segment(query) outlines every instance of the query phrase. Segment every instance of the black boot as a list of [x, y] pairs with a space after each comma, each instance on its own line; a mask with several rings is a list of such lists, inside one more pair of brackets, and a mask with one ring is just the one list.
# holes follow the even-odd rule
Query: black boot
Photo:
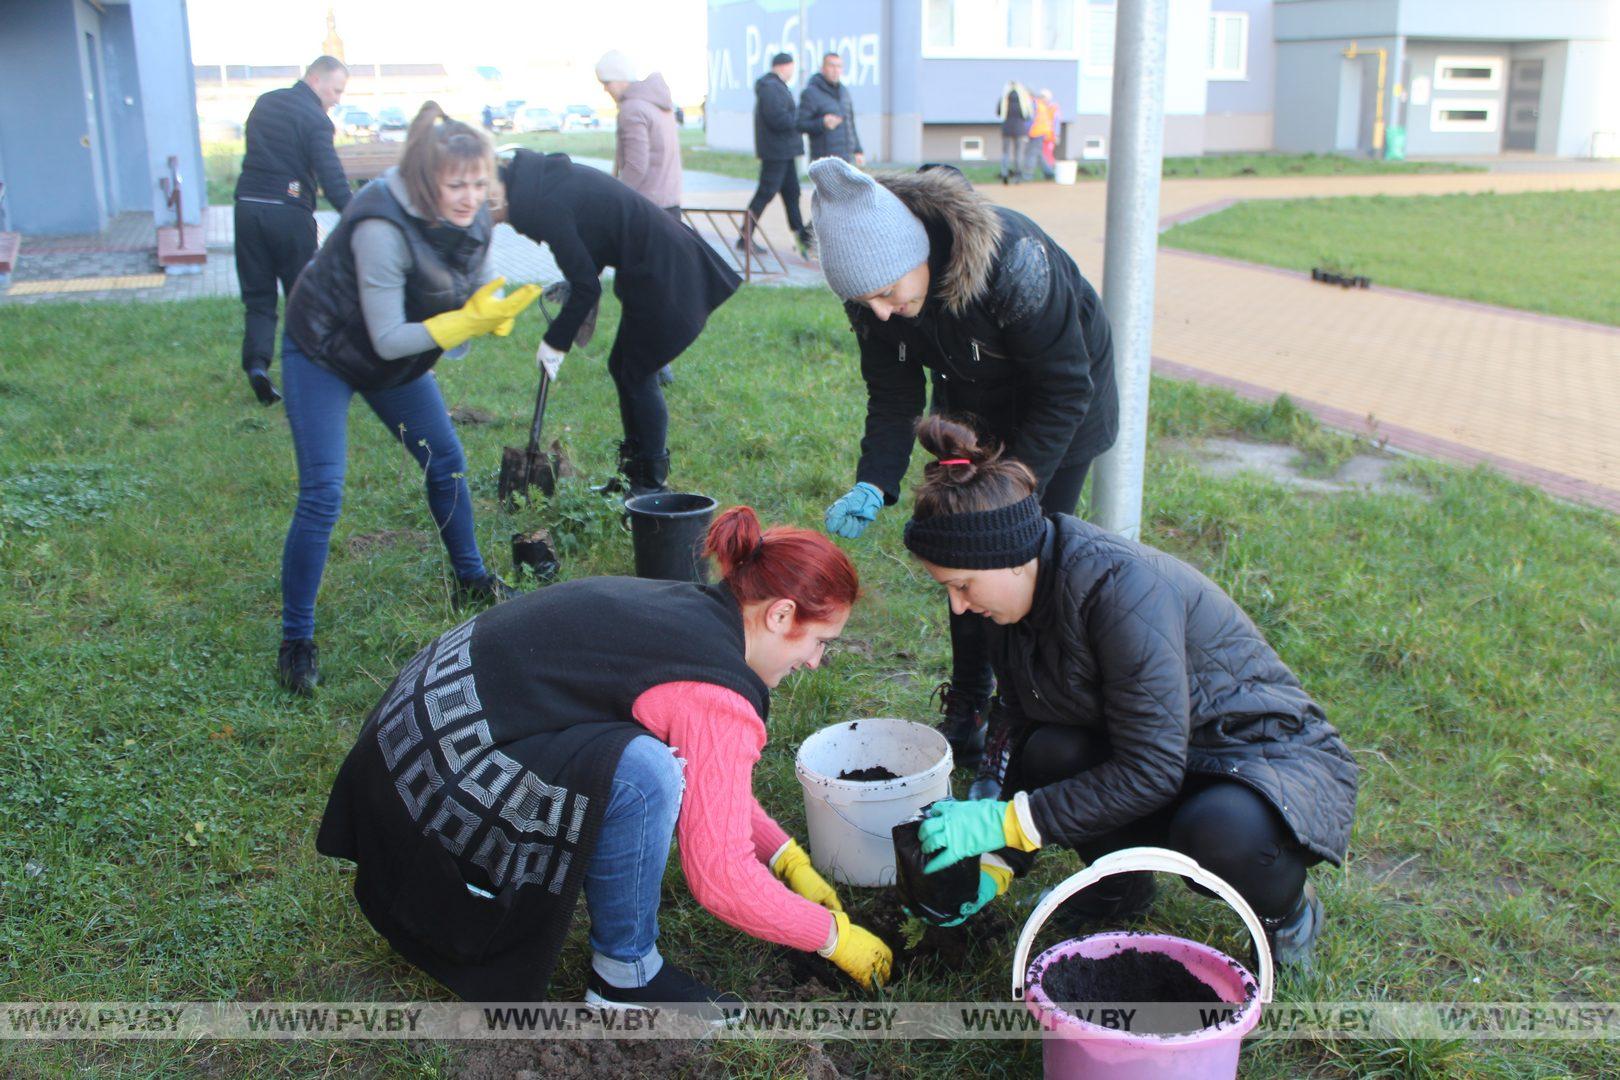
[[258, 401], [265, 406], [270, 406], [282, 400], [282, 396], [274, 386], [265, 368], [261, 367], [246, 368], [247, 379]]
[[1324, 908], [1313, 885], [1306, 882], [1302, 895], [1292, 914], [1278, 919], [1261, 918], [1274, 961], [1279, 966], [1293, 966], [1308, 971], [1313, 967], [1315, 945], [1324, 921]]
[[458, 610], [473, 606], [489, 606], [519, 596], [520, 592], [493, 573], [486, 573], [483, 577], [471, 580], [458, 580], [453, 593], [453, 606]]
[[313, 696], [319, 682], [318, 661], [318, 650], [311, 639], [292, 639], [281, 642], [277, 665], [277, 677], [279, 685], [295, 694], [307, 697]]
[[667, 450], [658, 456], [637, 456], [628, 461], [623, 470], [629, 485], [629, 497], [651, 494], [661, 494], [670, 490], [665, 482], [668, 476], [670, 455]]
[[932, 695], [940, 699], [939, 710], [943, 718], [937, 726], [946, 737], [951, 747], [956, 767], [976, 770], [984, 755], [988, 696], [972, 696], [957, 692], [948, 680], [938, 686]]

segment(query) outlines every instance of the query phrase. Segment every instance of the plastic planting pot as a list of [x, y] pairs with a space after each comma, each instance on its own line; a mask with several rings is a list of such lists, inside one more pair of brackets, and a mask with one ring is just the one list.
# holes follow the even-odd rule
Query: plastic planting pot
[[702, 583], [707, 580], [707, 567], [702, 548], [717, 505], [716, 500], [700, 494], [667, 492], [631, 497], [624, 504], [629, 519], [634, 549], [636, 575], [645, 578]]
[[[1162, 848], [1140, 847], [1111, 852], [1056, 887], [1034, 908], [1019, 937], [1012, 965], [1012, 999], [1022, 1000], [1042, 1024], [1044, 1076], [1051, 1080], [1231, 1080], [1236, 1077], [1242, 1039], [1257, 1025], [1263, 1005], [1273, 1000], [1274, 966], [1261, 921], [1235, 888], [1184, 854]], [[1243, 965], [1208, 945], [1168, 935], [1133, 933], [1105, 933], [1061, 942], [1026, 964], [1036, 934], [1055, 910], [1073, 895], [1108, 876], [1146, 870], [1176, 873], [1206, 888], [1235, 908], [1255, 942], [1260, 968], [1258, 981]], [[1111, 1027], [1104, 1010], [1066, 1009], [1054, 1001], [1042, 984], [1042, 975], [1057, 961], [1074, 956], [1098, 959], [1129, 949], [1170, 957], [1232, 1005], [1213, 1007], [1218, 1023], [1175, 1034], [1132, 1033], [1114, 1017]]]

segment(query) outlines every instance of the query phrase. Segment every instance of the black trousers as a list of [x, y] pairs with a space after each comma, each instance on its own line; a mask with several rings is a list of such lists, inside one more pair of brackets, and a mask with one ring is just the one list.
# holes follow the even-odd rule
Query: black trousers
[[[986, 699], [994, 690], [994, 676], [989, 662], [985, 617], [970, 613], [958, 614], [952, 613], [949, 622], [952, 648], [952, 674], [951, 681], [953, 692]], [[1044, 513], [1074, 514], [1089, 470], [1089, 462], [1060, 467], [1051, 477], [1041, 497], [1041, 506]]]
[[278, 283], [282, 294], [289, 297], [300, 272], [313, 256], [317, 247], [317, 230], [314, 215], [300, 206], [237, 200], [234, 211], [236, 269], [245, 310], [242, 364], [244, 370], [270, 367], [274, 356], [278, 311]]
[[639, 457], [660, 457], [666, 449], [668, 422], [667, 404], [657, 378], [657, 369], [647, 371], [640, 365], [632, 363], [621, 331], [608, 355], [607, 368], [616, 388], [621, 419], [626, 442], [633, 445], [632, 455]]
[[[1301, 844], [1273, 805], [1250, 786], [1217, 778], [1188, 775], [1179, 794], [1169, 804], [1135, 821], [1073, 847], [1089, 863], [1112, 851], [1135, 846], [1161, 846], [1186, 854], [1233, 886], [1263, 919], [1281, 919], [1293, 913], [1300, 901], [1308, 867], [1322, 860]], [[1032, 790], [1076, 776], [1108, 760], [1111, 755], [1107, 740], [1080, 729], [1061, 725], [1036, 725], [1015, 752], [1017, 785], [1023, 790]]]
[[796, 159], [766, 160], [761, 162], [758, 185], [748, 207], [756, 220], [779, 192], [784, 204], [790, 229], [796, 235], [803, 231], [804, 225], [800, 209], [800, 185], [796, 170]]

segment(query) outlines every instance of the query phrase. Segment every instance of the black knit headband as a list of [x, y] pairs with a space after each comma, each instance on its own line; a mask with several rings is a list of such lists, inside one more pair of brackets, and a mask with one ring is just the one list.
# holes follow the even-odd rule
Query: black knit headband
[[1037, 497], [1032, 494], [1019, 502], [991, 510], [939, 515], [920, 520], [912, 519], [904, 528], [904, 544], [913, 554], [935, 565], [952, 569], [991, 569], [1021, 566], [1038, 556], [1044, 537], [1044, 520]]

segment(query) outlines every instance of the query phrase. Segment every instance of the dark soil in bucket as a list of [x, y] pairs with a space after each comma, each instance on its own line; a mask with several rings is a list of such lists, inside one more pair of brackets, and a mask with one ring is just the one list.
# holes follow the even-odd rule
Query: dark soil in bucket
[[[1069, 955], [1048, 964], [1040, 974], [1041, 988], [1054, 1003], [1154, 1003], [1222, 1004], [1224, 1000], [1217, 992], [1178, 961], [1161, 953], [1130, 949], [1098, 958]], [[1149, 1025], [1132, 1029], [1144, 1034], [1175, 1034], [1187, 1029], [1179, 1027], [1159, 1028]]]
[[866, 782], [877, 781], [884, 781], [898, 779], [899, 775], [882, 766], [874, 766], [856, 770], [847, 770], [840, 773], [837, 778], [841, 780]]

